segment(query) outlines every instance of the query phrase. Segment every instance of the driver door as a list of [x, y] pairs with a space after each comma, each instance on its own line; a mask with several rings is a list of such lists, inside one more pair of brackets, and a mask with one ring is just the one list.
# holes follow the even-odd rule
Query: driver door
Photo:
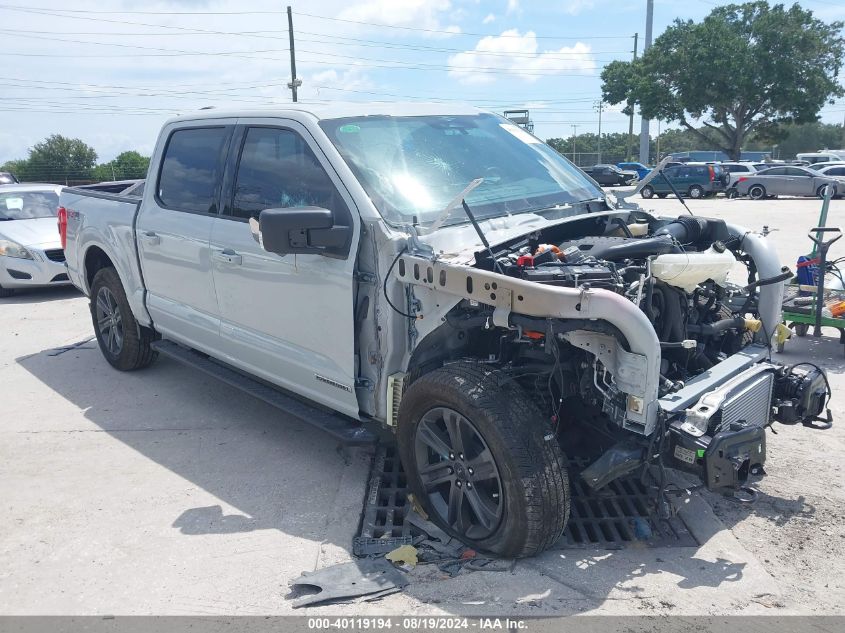
[[[297, 122], [268, 119], [238, 125], [225, 178], [223, 212], [215, 221], [211, 233], [211, 259], [221, 325], [220, 332], [226, 361], [233, 365], [298, 394], [354, 417], [360, 412], [355, 394], [354, 269], [360, 221], [350, 196], [307, 130]], [[265, 251], [254, 239], [248, 222], [265, 209], [312, 206], [330, 209], [339, 221], [353, 227], [352, 245], [345, 258], [298, 254], [279, 255]]]

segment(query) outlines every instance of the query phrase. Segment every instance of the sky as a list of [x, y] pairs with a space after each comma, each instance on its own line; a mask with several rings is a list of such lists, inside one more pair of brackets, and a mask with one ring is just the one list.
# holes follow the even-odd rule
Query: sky
[[[102, 162], [130, 149], [150, 154], [162, 123], [171, 116], [209, 106], [235, 108], [291, 102], [287, 17], [281, 0], [75, 0], [0, 0], [0, 113], [0, 162], [25, 157], [29, 147], [53, 133], [80, 138], [95, 148]], [[466, 102], [497, 112], [528, 107], [541, 139], [597, 131], [601, 68], [613, 59], [631, 60], [634, 32], [639, 32], [640, 52], [644, 38], [646, 0], [291, 0], [301, 102], [400, 100]], [[655, 38], [676, 18], [699, 20], [724, 0], [655, 0], [654, 19]], [[845, 19], [845, 0], [803, 0], [799, 3], [826, 21]], [[628, 122], [618, 106], [604, 106], [602, 132], [627, 132]], [[822, 110], [822, 121], [840, 124], [845, 116], [844, 98]]]

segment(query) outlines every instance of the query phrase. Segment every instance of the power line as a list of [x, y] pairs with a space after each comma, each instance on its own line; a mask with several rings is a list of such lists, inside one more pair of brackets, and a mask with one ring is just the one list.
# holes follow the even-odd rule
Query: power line
[[[448, 30], [432, 29], [394, 25], [390, 25], [340, 18], [335, 18], [300, 12], [296, 14], [317, 19], [356, 24], [380, 28], [387, 28], [421, 32], [445, 34], [453, 36], [461, 36], [484, 37], [498, 38], [525, 37], [522, 35], [510, 34], [504, 33], [500, 34], [490, 33], [458, 32]], [[561, 35], [553, 36], [534, 36], [538, 39], [553, 39], [557, 40], [576, 39], [627, 39], [631, 36], [565, 36]]]
[[[184, 15], [188, 16], [209, 15], [282, 15], [281, 11], [220, 11], [214, 12], [202, 11], [103, 11], [72, 9], [58, 9], [51, 7], [38, 7], [4, 4], [0, 4], [0, 8], [24, 12], [37, 12], [75, 19], [94, 19], [83, 16], [94, 15]], [[297, 15], [336, 22], [356, 24], [379, 28], [386, 28], [421, 32], [445, 34], [455, 36], [490, 37], [498, 38], [523, 37], [522, 35], [464, 32], [384, 24], [318, 15], [302, 12], [296, 12]], [[562, 35], [540, 36], [534, 36], [538, 39], [571, 40], [576, 39], [627, 39], [631, 36]], [[131, 22], [121, 22], [127, 24]]]

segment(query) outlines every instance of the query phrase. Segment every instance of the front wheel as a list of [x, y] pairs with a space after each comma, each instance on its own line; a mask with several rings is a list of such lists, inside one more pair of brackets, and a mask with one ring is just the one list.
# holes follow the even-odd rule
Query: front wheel
[[649, 185], [645, 185], [641, 190], [641, 196], [646, 199], [651, 199], [654, 195], [654, 189]]
[[837, 190], [835, 186], [831, 185], [821, 185], [816, 192], [817, 198], [824, 199], [826, 190], [828, 186], [831, 187], [831, 198], [835, 198], [837, 194]]
[[475, 549], [506, 557], [532, 556], [550, 547], [561, 537], [569, 517], [569, 489], [565, 458], [543, 415], [520, 388], [484, 367], [470, 363], [456, 363], [425, 374], [410, 385], [401, 402], [397, 433], [398, 447], [411, 489], [432, 520], [448, 533]]
[[688, 193], [689, 197], [695, 199], [699, 199], [703, 197], [705, 193], [703, 188], [698, 185], [693, 185], [689, 188]]
[[153, 331], [139, 325], [135, 319], [127, 300], [121, 281], [114, 268], [103, 268], [95, 274], [91, 287], [91, 299], [90, 308], [96, 337], [102, 354], [111, 365], [117, 369], [124, 371], [136, 370], [150, 365], [157, 358], [157, 352], [149, 345], [156, 339]]

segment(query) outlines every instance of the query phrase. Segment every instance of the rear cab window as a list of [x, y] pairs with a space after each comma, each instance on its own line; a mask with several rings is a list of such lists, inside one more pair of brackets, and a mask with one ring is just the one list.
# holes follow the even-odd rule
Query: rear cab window
[[168, 139], [159, 173], [156, 197], [159, 205], [167, 209], [192, 213], [217, 213], [217, 201], [225, 156], [232, 130], [230, 126], [209, 127], [182, 128], [174, 131]]

